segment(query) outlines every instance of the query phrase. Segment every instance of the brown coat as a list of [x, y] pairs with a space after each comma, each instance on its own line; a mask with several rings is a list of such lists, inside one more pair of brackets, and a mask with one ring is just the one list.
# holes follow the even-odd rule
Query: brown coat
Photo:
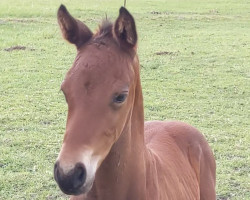
[[180, 121], [160, 121], [144, 122], [143, 99], [139, 71], [139, 61], [136, 53], [137, 37], [134, 19], [125, 8], [120, 8], [120, 13], [115, 23], [104, 22], [94, 35], [87, 26], [78, 20], [74, 19], [62, 4], [58, 11], [58, 21], [65, 39], [76, 45], [78, 51], [74, 64], [67, 74], [61, 88], [65, 95], [68, 106], [68, 116], [65, 136], [62, 148], [55, 165], [55, 179], [63, 192], [71, 195], [71, 200], [81, 199], [90, 200], [215, 200], [215, 172], [216, 168], [213, 154], [203, 135], [193, 127]]

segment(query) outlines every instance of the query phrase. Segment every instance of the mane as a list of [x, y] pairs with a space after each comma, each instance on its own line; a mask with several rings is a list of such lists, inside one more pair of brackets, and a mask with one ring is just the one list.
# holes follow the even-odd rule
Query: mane
[[98, 43], [102, 41], [106, 38], [112, 38], [112, 34], [113, 24], [110, 20], [106, 19], [104, 20], [103, 20], [101, 24], [100, 24], [98, 29], [94, 37], [94, 42], [97, 42]]

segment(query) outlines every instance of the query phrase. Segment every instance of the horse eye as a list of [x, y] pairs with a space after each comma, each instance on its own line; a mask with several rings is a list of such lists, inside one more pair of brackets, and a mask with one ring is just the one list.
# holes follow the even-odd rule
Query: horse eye
[[120, 94], [114, 97], [113, 101], [115, 102], [113, 103], [123, 103], [125, 100], [127, 96], [127, 94], [125, 93], [121, 93], [123, 94]]

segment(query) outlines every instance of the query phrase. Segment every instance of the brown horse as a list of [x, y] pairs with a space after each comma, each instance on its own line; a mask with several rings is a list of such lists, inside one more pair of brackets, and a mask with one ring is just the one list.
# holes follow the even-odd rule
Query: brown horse
[[68, 113], [65, 136], [61, 150], [55, 165], [54, 172], [55, 179], [63, 192], [70, 195], [72, 199], [103, 200], [215, 200], [216, 196], [215, 191], [215, 159], [209, 146], [202, 134], [195, 128], [185, 123], [177, 121], [160, 122], [160, 121], [144, 122], [143, 99], [139, 73], [139, 63], [137, 55], [137, 34], [134, 19], [126, 9], [122, 7], [114, 24], [105, 21], [94, 35], [85, 24], [71, 16], [63, 4], [58, 11], [58, 21], [64, 38], [77, 46], [77, 55], [72, 67], [68, 72], [61, 86], [68, 105]]

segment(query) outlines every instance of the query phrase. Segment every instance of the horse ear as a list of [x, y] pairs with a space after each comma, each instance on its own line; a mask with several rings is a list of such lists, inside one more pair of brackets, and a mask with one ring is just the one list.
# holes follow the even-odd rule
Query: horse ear
[[91, 38], [93, 34], [90, 30], [85, 24], [71, 16], [64, 5], [61, 5], [58, 10], [57, 15], [58, 22], [64, 38], [71, 43], [75, 44], [77, 48], [78, 49]]
[[132, 16], [127, 10], [126, 8], [122, 7], [121, 7], [119, 11], [119, 15], [115, 23], [114, 30], [115, 35], [118, 41], [121, 45], [126, 47], [131, 48], [135, 47], [135, 46], [137, 42], [137, 34], [136, 29], [135, 22]]

